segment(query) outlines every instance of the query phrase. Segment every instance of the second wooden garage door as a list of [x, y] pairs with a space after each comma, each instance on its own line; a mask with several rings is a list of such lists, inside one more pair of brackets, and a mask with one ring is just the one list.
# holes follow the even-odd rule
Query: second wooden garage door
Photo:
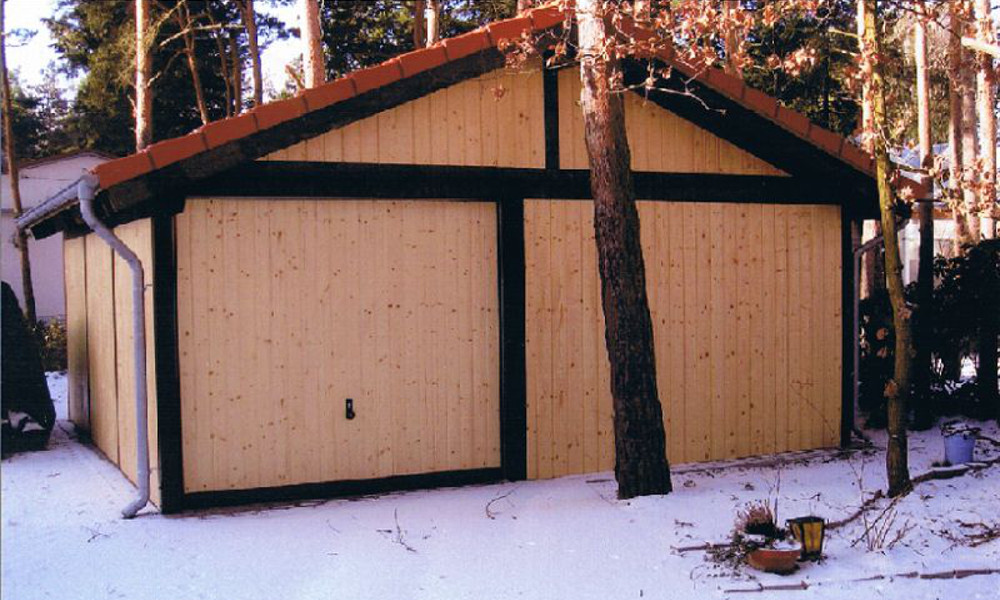
[[[424, 201], [189, 199], [185, 212], [177, 217], [178, 310], [185, 490], [189, 492], [262, 487], [500, 466], [496, 215], [493, 203]], [[352, 398], [356, 417], [349, 420], [345, 414], [345, 399]]]
[[[836, 206], [693, 203], [646, 201], [638, 203], [650, 311], [653, 322], [658, 386], [664, 413], [668, 458], [673, 462], [695, 462], [835, 445], [839, 440], [842, 350], [840, 211]], [[614, 463], [613, 418], [591, 201], [525, 201], [528, 476], [534, 479], [613, 469]]]

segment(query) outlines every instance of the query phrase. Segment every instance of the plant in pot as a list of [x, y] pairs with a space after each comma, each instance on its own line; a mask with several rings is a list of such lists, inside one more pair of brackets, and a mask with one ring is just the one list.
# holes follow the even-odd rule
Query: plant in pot
[[734, 528], [729, 546], [713, 550], [713, 558], [717, 561], [736, 566], [746, 563], [760, 570], [783, 574], [792, 573], [797, 567], [796, 560], [800, 554], [800, 550], [792, 544], [785, 542], [786, 532], [776, 525], [776, 508], [765, 501], [756, 501], [747, 505], [737, 513], [736, 524]]

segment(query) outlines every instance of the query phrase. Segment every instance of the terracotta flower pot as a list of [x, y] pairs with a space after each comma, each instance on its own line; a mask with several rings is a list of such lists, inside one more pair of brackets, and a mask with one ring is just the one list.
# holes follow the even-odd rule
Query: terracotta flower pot
[[797, 560], [801, 552], [800, 550], [778, 550], [763, 548], [752, 551], [748, 556], [748, 561], [751, 566], [755, 568], [763, 571], [781, 574], [786, 574], [795, 571], [797, 567]]

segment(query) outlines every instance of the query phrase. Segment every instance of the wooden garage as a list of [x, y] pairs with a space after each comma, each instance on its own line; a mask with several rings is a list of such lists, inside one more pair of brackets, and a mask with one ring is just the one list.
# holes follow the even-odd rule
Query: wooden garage
[[[612, 414], [577, 71], [544, 69], [539, 61], [517, 70], [505, 68], [499, 40], [562, 25], [559, 11], [545, 7], [401, 57], [97, 167], [99, 213], [141, 258], [147, 272], [146, 306], [153, 500], [165, 512], [211, 505], [583, 473], [613, 469]], [[851, 226], [876, 210], [870, 158], [849, 143], [718, 70], [694, 74], [675, 64], [675, 75], [658, 83], [666, 89], [692, 88], [700, 100], [665, 92], [626, 95], [626, 115], [640, 216], [669, 457], [675, 464], [838, 445], [850, 431], [849, 387]], [[77, 193], [70, 187], [18, 221], [38, 238], [64, 230], [72, 419], [127, 476], [136, 478], [129, 270], [80, 220]], [[648, 73], [639, 61], [626, 66], [627, 79], [642, 81]]]

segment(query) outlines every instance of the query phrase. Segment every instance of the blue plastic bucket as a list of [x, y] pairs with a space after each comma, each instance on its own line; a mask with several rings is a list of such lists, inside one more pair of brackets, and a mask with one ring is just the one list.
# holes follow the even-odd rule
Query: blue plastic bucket
[[956, 433], [944, 436], [945, 456], [945, 460], [949, 463], [954, 465], [972, 462], [976, 438], [975, 434], [969, 433]]

